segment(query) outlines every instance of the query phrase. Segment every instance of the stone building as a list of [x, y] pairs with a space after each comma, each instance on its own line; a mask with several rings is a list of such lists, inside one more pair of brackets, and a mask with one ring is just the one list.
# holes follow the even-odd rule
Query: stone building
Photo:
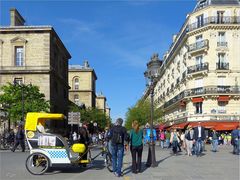
[[[24, 19], [16, 9], [11, 9], [10, 12], [11, 22], [10, 26], [0, 27], [0, 86], [4, 85], [9, 82], [13, 83], [14, 80], [19, 83], [30, 84], [30, 83], [39, 87], [41, 92], [45, 94], [45, 98], [50, 101], [51, 106], [50, 111], [67, 115], [68, 111], [68, 61], [71, 57], [71, 56], [52, 26], [28, 26], [24, 25]], [[66, 121], [64, 125], [66, 127]]]
[[70, 88], [69, 93], [69, 100], [80, 106], [84, 104], [86, 108], [87, 107], [95, 107], [96, 101], [96, 83], [97, 77], [94, 70], [89, 66], [88, 61], [85, 61], [83, 66], [79, 65], [69, 65], [69, 84]]
[[[177, 124], [181, 122], [189, 122], [202, 121], [207, 122], [240, 121], [240, 115], [240, 50], [240, 4], [238, 0], [198, 0], [195, 9], [187, 15], [185, 22], [177, 35], [173, 36], [173, 41], [169, 49], [165, 54], [163, 58], [163, 63], [160, 69], [160, 77], [154, 88], [154, 100], [160, 108], [164, 109], [164, 120], [169, 124]], [[219, 124], [218, 130], [227, 129], [223, 124]], [[186, 123], [182, 123], [183, 127]]]

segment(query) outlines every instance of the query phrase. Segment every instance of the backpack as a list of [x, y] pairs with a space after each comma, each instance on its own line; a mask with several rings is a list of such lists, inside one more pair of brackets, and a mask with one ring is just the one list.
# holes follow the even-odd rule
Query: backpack
[[113, 131], [112, 139], [111, 140], [113, 144], [123, 144], [123, 134], [121, 130], [121, 129], [114, 128]]

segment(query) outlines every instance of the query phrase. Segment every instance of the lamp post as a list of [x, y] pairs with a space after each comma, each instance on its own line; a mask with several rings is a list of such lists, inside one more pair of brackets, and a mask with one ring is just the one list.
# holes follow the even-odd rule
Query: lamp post
[[14, 79], [14, 83], [13, 81], [14, 86], [19, 86], [21, 89], [21, 97], [22, 109], [22, 113], [21, 122], [25, 121], [24, 120], [24, 95], [23, 88], [23, 84], [20, 83], [15, 80], [17, 79]]
[[154, 86], [160, 73], [160, 70], [161, 62], [158, 57], [158, 54], [153, 54], [150, 61], [147, 64], [147, 69], [144, 73], [145, 79], [146, 77], [147, 87], [148, 85], [151, 101], [151, 114], [150, 119], [151, 117], [150, 128], [150, 139], [148, 153], [147, 166], [152, 167], [157, 167], [157, 164], [155, 154], [155, 143], [153, 137], [153, 126], [154, 108], [153, 100], [154, 98]]

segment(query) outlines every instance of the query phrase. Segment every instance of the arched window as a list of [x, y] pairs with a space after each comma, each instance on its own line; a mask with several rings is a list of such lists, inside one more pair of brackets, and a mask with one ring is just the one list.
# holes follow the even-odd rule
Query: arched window
[[74, 83], [74, 89], [77, 90], [79, 89], [79, 78], [75, 78], [74, 81], [73, 85]]
[[79, 95], [75, 94], [74, 97], [74, 103], [78, 105], [79, 105], [79, 101], [80, 103], [79, 99]]

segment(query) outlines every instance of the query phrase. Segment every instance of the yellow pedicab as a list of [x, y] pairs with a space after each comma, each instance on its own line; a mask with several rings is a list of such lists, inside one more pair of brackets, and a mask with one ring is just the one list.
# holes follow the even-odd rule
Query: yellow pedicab
[[[37, 113], [33, 112], [27, 114], [25, 125], [25, 133], [28, 145], [30, 150], [30, 154], [27, 158], [26, 163], [26, 168], [31, 174], [38, 175], [45, 173], [49, 168], [55, 165], [66, 164], [84, 164], [88, 163], [94, 159], [101, 154], [105, 153], [105, 161], [108, 168], [109, 169], [111, 162], [111, 157], [109, 151], [105, 150], [107, 149], [103, 147], [102, 151], [93, 158], [91, 158], [90, 148], [86, 150], [85, 145], [78, 143], [74, 144], [70, 147], [64, 138], [60, 135], [41, 132], [41, 129], [38, 128], [39, 125], [44, 126], [46, 120], [64, 120], [64, 114], [42, 113]], [[90, 156], [88, 160], [81, 160], [82, 156], [89, 151]]]

